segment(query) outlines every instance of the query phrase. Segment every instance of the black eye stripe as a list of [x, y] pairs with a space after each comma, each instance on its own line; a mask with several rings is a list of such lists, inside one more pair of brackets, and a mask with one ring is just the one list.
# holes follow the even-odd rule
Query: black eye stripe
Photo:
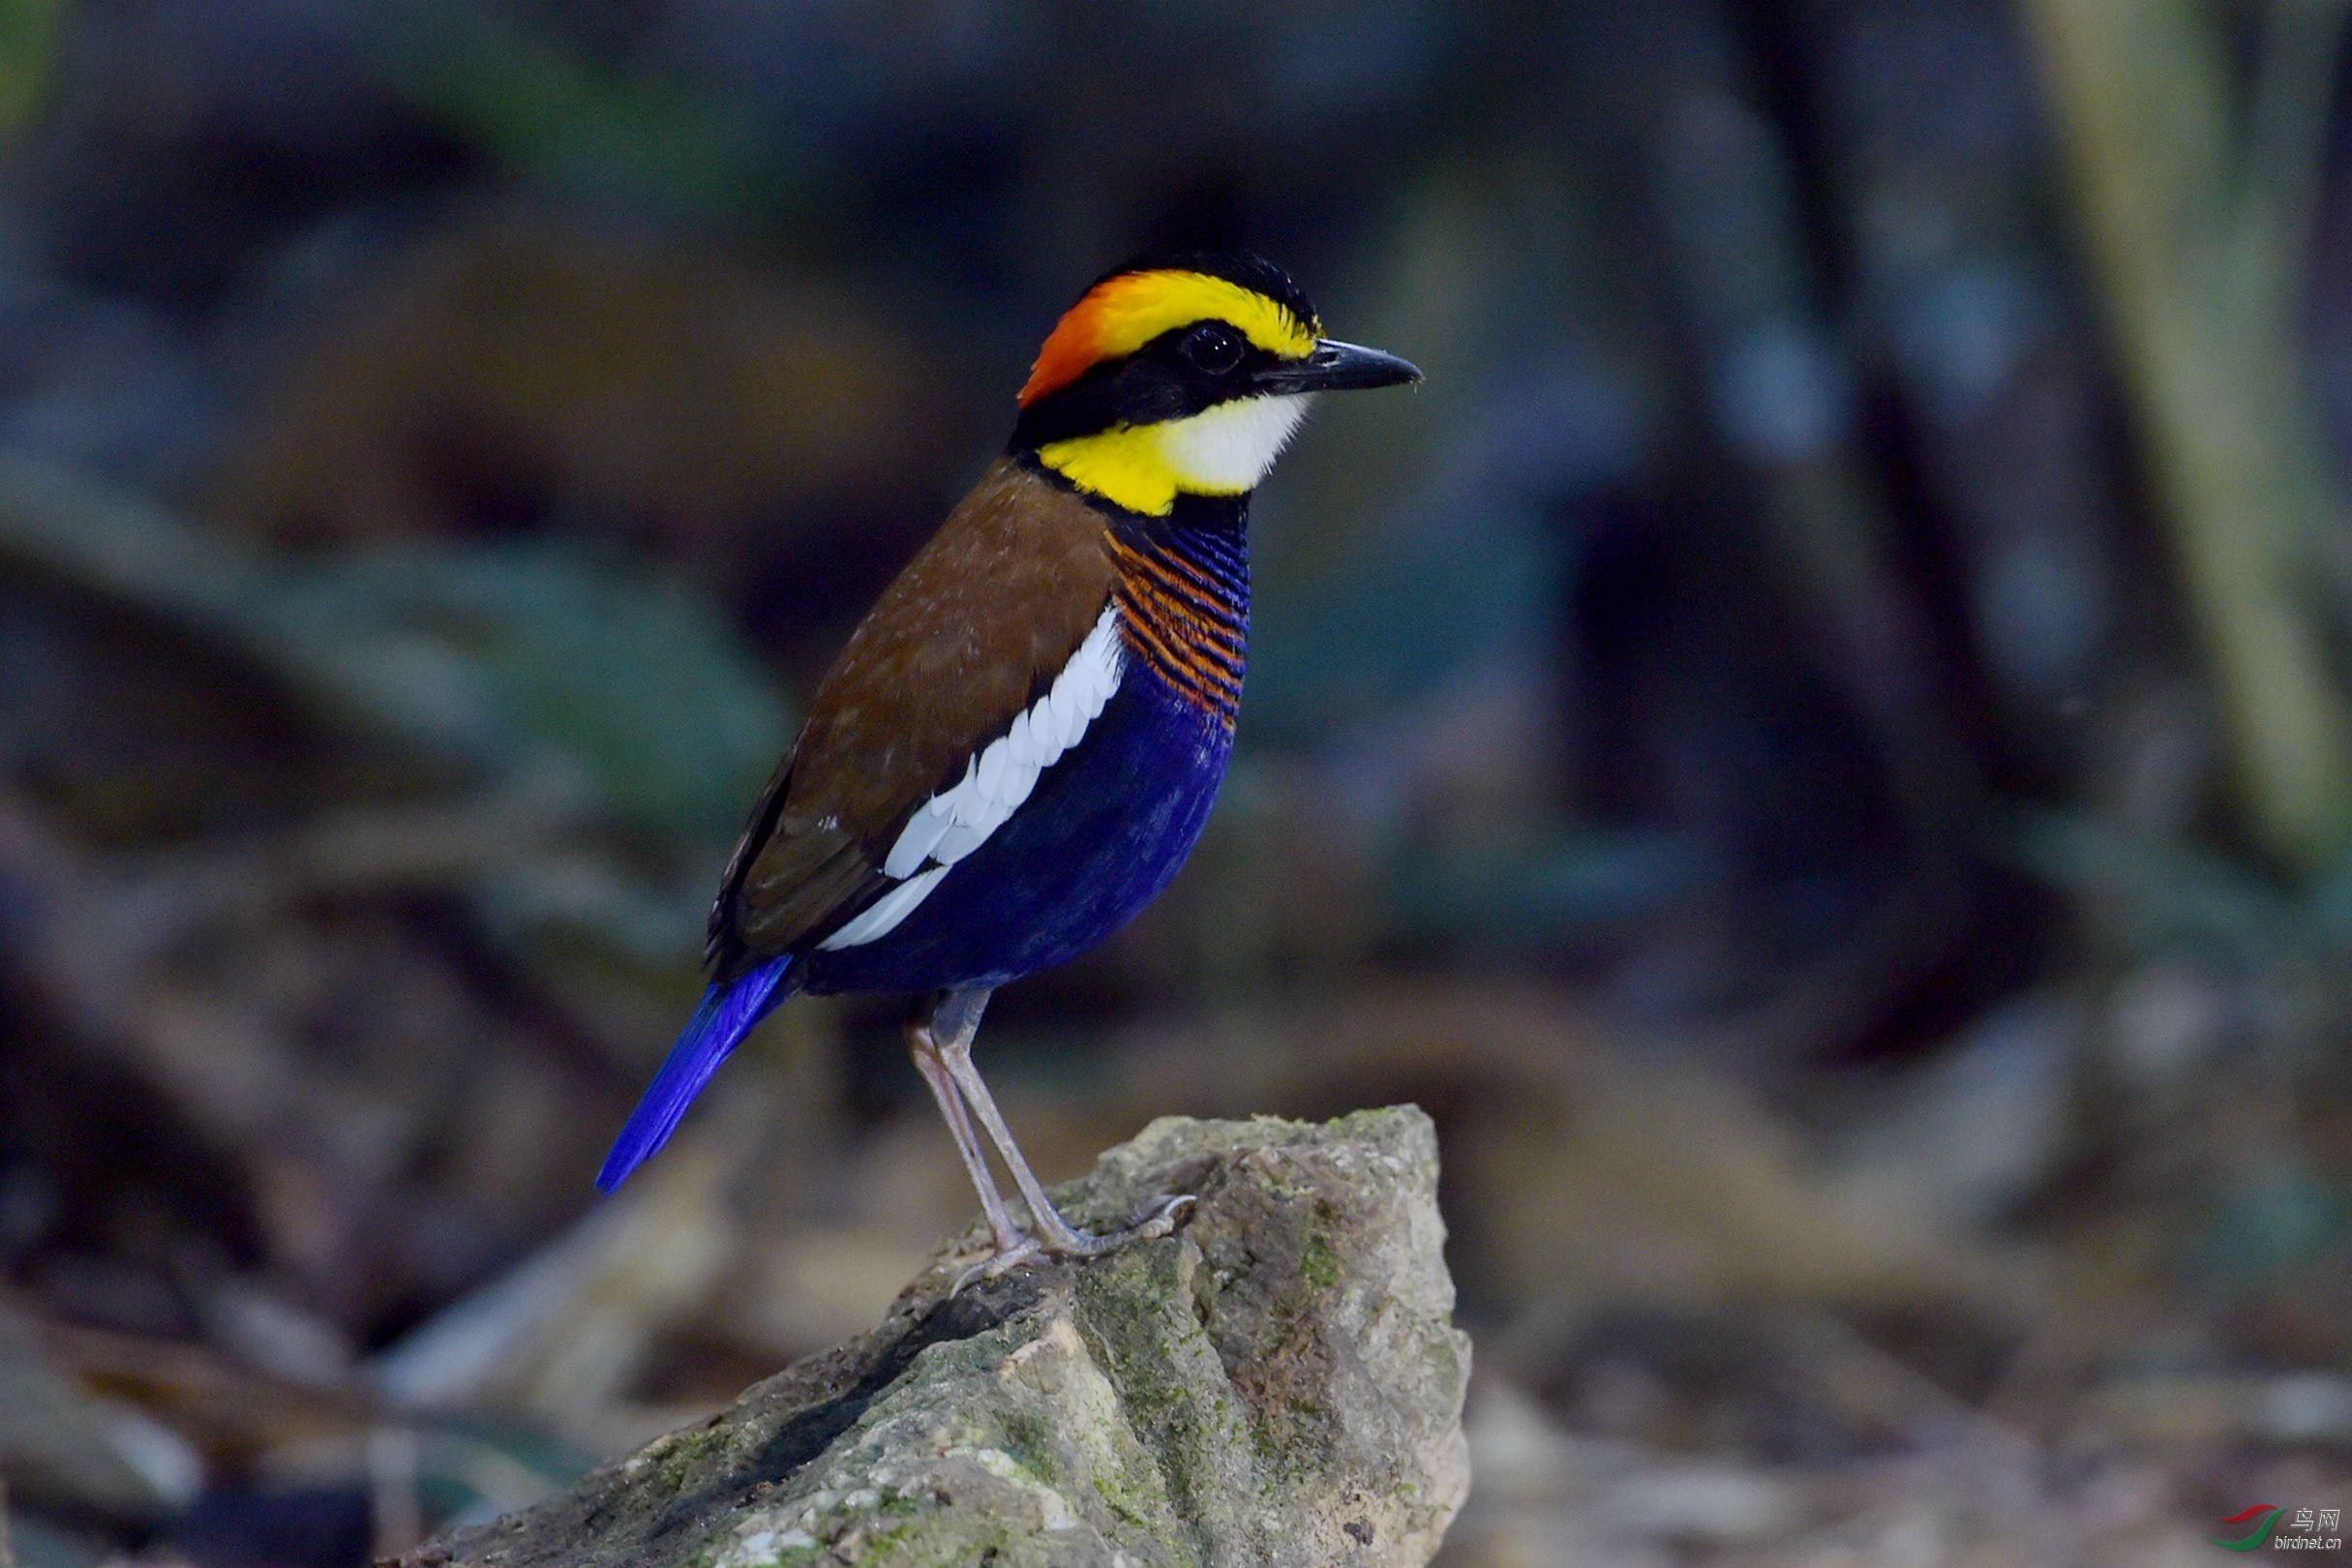
[[[1124, 357], [1102, 361], [1023, 410], [1009, 447], [1015, 451], [1127, 425], [1140, 425], [1186, 417], [1249, 391], [1256, 375], [1288, 362], [1251, 343], [1229, 323], [1212, 318], [1173, 328]], [[1197, 363], [1190, 351], [1193, 334], [1205, 331], [1231, 334], [1236, 347], [1233, 362], [1221, 371]]]

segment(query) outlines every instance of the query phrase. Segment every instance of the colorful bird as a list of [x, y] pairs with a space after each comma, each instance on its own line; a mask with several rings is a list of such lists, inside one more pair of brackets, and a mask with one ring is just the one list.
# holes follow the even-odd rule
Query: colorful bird
[[[1249, 603], [1247, 502], [1320, 392], [1411, 383], [1421, 373], [1402, 358], [1328, 339], [1301, 289], [1276, 266], [1249, 256], [1139, 260], [1104, 276], [1059, 320], [1035, 361], [1008, 449], [875, 604], [815, 692], [803, 728], [762, 796], [725, 873], [709, 925], [709, 988], [606, 1160], [597, 1184], [609, 1192], [662, 1145], [719, 1064], [767, 1013], [794, 992], [918, 992], [905, 1038], [956, 1142], [992, 1231], [991, 1274], [1042, 1255], [1086, 1256], [1171, 1229], [1191, 1199], [1172, 1196], [1121, 1231], [1088, 1235], [1063, 1220], [1025, 1161], [970, 1057], [980, 1013], [994, 988], [1070, 960], [1121, 927], [1163, 888], [1193, 848], [1226, 768], [1241, 691]], [[989, 1168], [980, 1133], [995, 1147], [1028, 1209], [1029, 1229], [1017, 1224]]]

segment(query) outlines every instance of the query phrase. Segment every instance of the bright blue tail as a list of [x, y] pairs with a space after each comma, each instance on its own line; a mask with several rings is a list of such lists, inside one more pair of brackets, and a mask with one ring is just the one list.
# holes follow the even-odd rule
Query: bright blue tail
[[618, 1137], [599, 1173], [596, 1186], [609, 1194], [670, 1139], [686, 1109], [723, 1061], [779, 999], [774, 995], [791, 960], [788, 956], [772, 959], [724, 984], [711, 985], [682, 1030], [672, 1050]]

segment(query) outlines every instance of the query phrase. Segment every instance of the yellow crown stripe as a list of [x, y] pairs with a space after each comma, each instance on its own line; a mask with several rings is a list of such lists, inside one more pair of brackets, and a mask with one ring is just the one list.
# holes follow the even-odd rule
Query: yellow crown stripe
[[1312, 323], [1302, 323], [1280, 303], [1229, 280], [1198, 272], [1161, 269], [1110, 280], [1101, 288], [1094, 320], [1097, 357], [1112, 357], [1132, 352], [1169, 330], [1211, 317], [1232, 324], [1256, 347], [1283, 357], [1303, 357], [1316, 346]]
[[1276, 300], [1223, 278], [1185, 269], [1158, 269], [1116, 276], [1098, 285], [1065, 315], [1044, 343], [1018, 401], [1024, 407], [1070, 382], [1098, 363], [1128, 355], [1169, 330], [1205, 319], [1225, 320], [1260, 349], [1290, 359], [1312, 352], [1320, 324], [1301, 321]]

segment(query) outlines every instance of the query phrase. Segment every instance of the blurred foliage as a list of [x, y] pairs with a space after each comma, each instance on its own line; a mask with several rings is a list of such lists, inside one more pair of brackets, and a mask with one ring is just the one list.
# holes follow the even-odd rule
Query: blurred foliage
[[347, 558], [286, 561], [214, 535], [198, 537], [174, 519], [124, 498], [91, 494], [53, 474], [14, 469], [0, 476], [0, 543], [19, 564], [58, 573], [116, 599], [211, 632], [316, 693], [334, 717], [355, 717], [498, 774], [559, 767], [602, 809], [648, 830], [707, 843], [725, 840], [769, 771], [789, 726], [770, 678], [705, 599], [596, 566], [579, 551], [545, 542], [462, 549], [399, 548]]
[[1444, 938], [1504, 953], [1544, 943], [1550, 934], [1655, 913], [1692, 886], [1701, 869], [1696, 856], [1669, 835], [1585, 832], [1536, 843], [1489, 838], [1451, 852], [1403, 856], [1394, 869], [1385, 895], [1400, 934], [1409, 939]]
[[746, 107], [675, 81], [606, 68], [556, 31], [515, 15], [466, 4], [441, 4], [403, 9], [388, 54], [388, 74], [395, 88], [449, 132], [478, 147], [512, 173], [583, 198], [642, 203], [678, 215], [746, 222], [770, 217], [784, 186], [772, 148], [759, 137], [756, 118]]
[[732, 832], [770, 769], [788, 726], [770, 679], [705, 599], [621, 578], [550, 545], [520, 545], [489, 550], [388, 552], [303, 572], [269, 594], [284, 636], [294, 644], [364, 647], [363, 663], [376, 670], [407, 664], [439, 706], [474, 715], [467, 725], [487, 745], [546, 749], [584, 775], [597, 799], [620, 818], [653, 831], [710, 841]]
[[0, 143], [17, 131], [38, 110], [48, 84], [65, 16], [66, 0], [8, 0], [0, 6]]
[[2352, 932], [2337, 932], [2324, 913], [2341, 895], [2330, 886], [2306, 906], [2291, 888], [2248, 863], [2219, 856], [2197, 844], [2133, 832], [2128, 828], [2058, 813], [2027, 813], [2016, 826], [2013, 850], [2021, 867], [2055, 890], [2079, 899], [2105, 902], [2133, 950], [2152, 951], [2184, 942], [2251, 957], [2278, 954], [2314, 936], [2348, 937]]

